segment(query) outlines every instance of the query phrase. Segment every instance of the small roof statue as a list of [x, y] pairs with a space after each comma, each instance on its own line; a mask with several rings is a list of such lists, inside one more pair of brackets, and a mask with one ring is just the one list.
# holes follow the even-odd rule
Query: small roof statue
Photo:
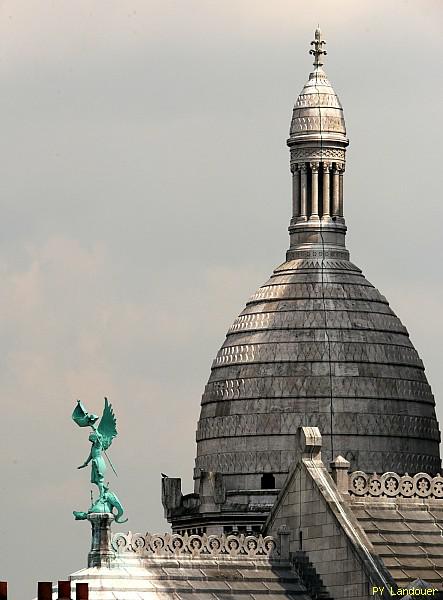
[[111, 513], [117, 523], [122, 523], [128, 520], [122, 520], [124, 510], [116, 495], [105, 485], [104, 480], [106, 464], [102, 454], [106, 456], [113, 471], [117, 475], [113, 465], [106, 453], [113, 440], [117, 436], [116, 419], [111, 405], [105, 397], [103, 413], [99, 425], [95, 425], [98, 419], [97, 415], [88, 412], [79, 399], [72, 415], [74, 422], [81, 427], [91, 427], [92, 431], [89, 436], [89, 440], [92, 444], [89, 456], [83, 464], [77, 468], [85, 468], [91, 462], [91, 477], [90, 481], [98, 487], [99, 493], [98, 499], [92, 503], [87, 512], [79, 511], [73, 511], [76, 520], [82, 520], [87, 519], [90, 513]]

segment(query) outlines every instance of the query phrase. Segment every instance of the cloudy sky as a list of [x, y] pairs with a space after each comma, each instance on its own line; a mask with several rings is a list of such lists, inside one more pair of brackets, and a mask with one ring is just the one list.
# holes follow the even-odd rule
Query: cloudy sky
[[90, 539], [89, 524], [74, 522], [70, 511], [86, 509], [89, 503], [89, 471], [76, 471], [89, 452], [86, 432], [75, 427], [69, 418], [78, 397], [94, 412], [100, 412], [104, 394], [115, 404], [120, 434], [110, 452], [120, 475], [110, 481], [128, 510], [131, 530], [166, 531], [160, 500], [160, 471], [183, 478], [185, 491], [190, 491], [200, 398], [215, 354], [228, 327], [247, 299], [284, 258], [291, 201], [286, 141], [293, 102], [310, 72], [309, 43], [318, 22], [329, 45], [325, 68], [344, 106], [350, 140], [345, 187], [345, 208], [351, 257], [390, 301], [423, 358], [442, 418], [443, 414], [441, 225], [443, 218], [441, 183], [443, 4], [439, 1], [321, 0], [311, 3], [294, 0], [0, 0], [1, 219], [0, 252], [1, 435], [0, 440], [0, 579], [9, 579], [12, 593], [19, 599], [33, 597], [36, 580], [61, 580], [85, 565]]

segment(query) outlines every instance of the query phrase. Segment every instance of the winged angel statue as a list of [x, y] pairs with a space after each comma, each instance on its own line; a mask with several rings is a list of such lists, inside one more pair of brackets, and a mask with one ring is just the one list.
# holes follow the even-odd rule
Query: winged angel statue
[[99, 417], [87, 411], [79, 399], [72, 415], [74, 422], [81, 427], [91, 427], [92, 431], [89, 436], [89, 440], [92, 444], [90, 452], [88, 457], [84, 463], [78, 467], [79, 469], [86, 468], [91, 462], [91, 477], [90, 481], [98, 487], [99, 493], [99, 498], [93, 503], [87, 512], [73, 511], [75, 518], [80, 520], [87, 519], [89, 513], [110, 513], [114, 514], [116, 522], [121, 523], [127, 520], [121, 520], [123, 513], [123, 507], [115, 494], [111, 492], [104, 482], [104, 477], [106, 469], [106, 464], [102, 454], [105, 454], [115, 474], [115, 470], [105, 451], [112, 445], [113, 439], [117, 436], [116, 419], [111, 405], [105, 397], [105, 402], [102, 417], [98, 426], [95, 425]]

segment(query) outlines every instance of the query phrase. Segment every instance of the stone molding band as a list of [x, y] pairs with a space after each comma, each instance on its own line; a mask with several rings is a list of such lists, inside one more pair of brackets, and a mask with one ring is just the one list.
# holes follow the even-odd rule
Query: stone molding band
[[288, 260], [311, 259], [335, 259], [349, 261], [349, 251], [345, 249], [341, 250], [331, 250], [325, 247], [324, 252], [322, 249], [296, 250], [290, 249], [287, 254]]
[[403, 475], [399, 475], [394, 472], [388, 472], [381, 475], [375, 474], [367, 474], [361, 471], [357, 471], [349, 474], [349, 491], [350, 495], [358, 497], [378, 497], [382, 496], [392, 498], [434, 498], [438, 499], [443, 498], [443, 478], [440, 474], [434, 477], [426, 473], [421, 473], [411, 476], [407, 474]]
[[118, 533], [113, 536], [112, 547], [117, 554], [132, 554], [138, 557], [182, 556], [191, 558], [200, 557], [234, 557], [238, 556], [266, 558], [273, 557], [279, 558], [279, 545], [274, 537], [270, 536], [236, 535], [208, 535], [186, 534], [182, 535], [169, 533], [161, 534], [144, 534], [128, 532], [128, 534]]
[[[255, 474], [259, 472], [287, 473], [296, 458], [296, 450], [269, 450], [265, 451], [255, 451], [219, 452], [211, 454], [198, 454], [195, 463], [196, 470], [213, 471], [231, 475], [236, 474]], [[376, 462], [383, 465], [393, 465], [396, 470], [400, 472], [408, 469], [414, 472], [421, 472], [427, 470], [437, 473], [441, 466], [440, 459], [430, 454], [415, 452], [375, 451], [368, 450], [358, 458], [358, 462], [364, 465], [363, 469]], [[352, 452], [345, 452], [343, 456], [353, 464], [357, 460], [357, 456]], [[329, 450], [325, 448], [325, 453], [328, 454]], [[199, 452], [203, 452], [201, 445]]]
[[312, 115], [300, 116], [294, 115], [291, 122], [290, 132], [291, 138], [297, 136], [297, 134], [313, 132], [318, 133], [322, 132], [325, 133], [332, 132], [346, 135], [343, 118], [340, 112], [337, 116], [327, 115], [316, 116]]
[[312, 107], [317, 108], [327, 106], [338, 109], [342, 111], [341, 105], [335, 93], [322, 93], [318, 92], [315, 94], [303, 94], [298, 97], [295, 103], [295, 108], [303, 108], [307, 107], [312, 108]]
[[[318, 426], [325, 435], [330, 429], [330, 415], [325, 413], [286, 413], [278, 414], [272, 413], [272, 404], [276, 399], [269, 399], [269, 412], [250, 414], [233, 414], [200, 418], [197, 429], [196, 436], [197, 441], [225, 437], [229, 437], [265, 435], [294, 435], [300, 426]], [[350, 416], [346, 413], [340, 413], [334, 417], [334, 433], [340, 435], [346, 435], [350, 428], [354, 428], [357, 435], [369, 435], [376, 431], [378, 436], [388, 436], [424, 438], [440, 441], [440, 433], [437, 425], [432, 418], [415, 415], [395, 415], [364, 413]]]
[[321, 161], [325, 159], [336, 160], [344, 163], [345, 159], [345, 150], [340, 148], [323, 148], [315, 147], [309, 148], [291, 148], [291, 163], [306, 160], [316, 160]]
[[258, 344], [238, 344], [223, 347], [218, 353], [212, 364], [212, 368], [235, 364], [277, 362], [326, 362], [351, 363], [370, 363], [407, 366], [422, 369], [423, 365], [415, 349], [407, 346], [401, 346], [378, 344], [374, 343], [366, 349], [364, 342], [353, 342], [345, 343], [337, 341], [331, 342], [330, 348], [325, 348], [323, 342], [315, 342], [303, 341], [301, 342], [262, 342]]

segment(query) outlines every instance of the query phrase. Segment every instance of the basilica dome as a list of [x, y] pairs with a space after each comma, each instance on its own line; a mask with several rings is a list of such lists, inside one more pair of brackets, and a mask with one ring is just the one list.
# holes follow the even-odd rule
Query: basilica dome
[[197, 436], [198, 449], [196, 469], [222, 472], [228, 489], [260, 489], [262, 474], [273, 473], [277, 489], [282, 485], [295, 455], [295, 435], [299, 426], [318, 426], [322, 433], [326, 460], [341, 454], [350, 461], [353, 469], [368, 472], [435, 473], [440, 469], [438, 424], [435, 417], [434, 400], [420, 359], [409, 338], [407, 331], [378, 290], [366, 280], [360, 269], [347, 260], [327, 258], [301, 258], [287, 261], [276, 269], [269, 280], [253, 295], [228, 332], [225, 342], [215, 358], [203, 397]]
[[314, 69], [295, 104], [288, 142], [293, 183], [292, 218], [290, 224], [290, 245], [285, 262], [275, 269], [269, 280], [259, 288], [233, 323], [213, 363], [210, 377], [203, 395], [197, 433], [197, 454], [194, 475], [197, 492], [201, 472], [221, 472], [227, 490], [252, 490], [282, 487], [295, 454], [295, 437], [299, 426], [318, 426], [323, 436], [325, 462], [340, 454], [350, 461], [352, 469], [368, 472], [435, 473], [440, 469], [439, 441], [440, 437], [433, 396], [421, 361], [404, 326], [390, 307], [386, 299], [350, 260], [345, 244], [346, 227], [343, 211], [343, 185], [346, 148], [348, 144], [342, 107], [323, 69], [324, 43], [317, 29], [312, 52], [315, 58]]

